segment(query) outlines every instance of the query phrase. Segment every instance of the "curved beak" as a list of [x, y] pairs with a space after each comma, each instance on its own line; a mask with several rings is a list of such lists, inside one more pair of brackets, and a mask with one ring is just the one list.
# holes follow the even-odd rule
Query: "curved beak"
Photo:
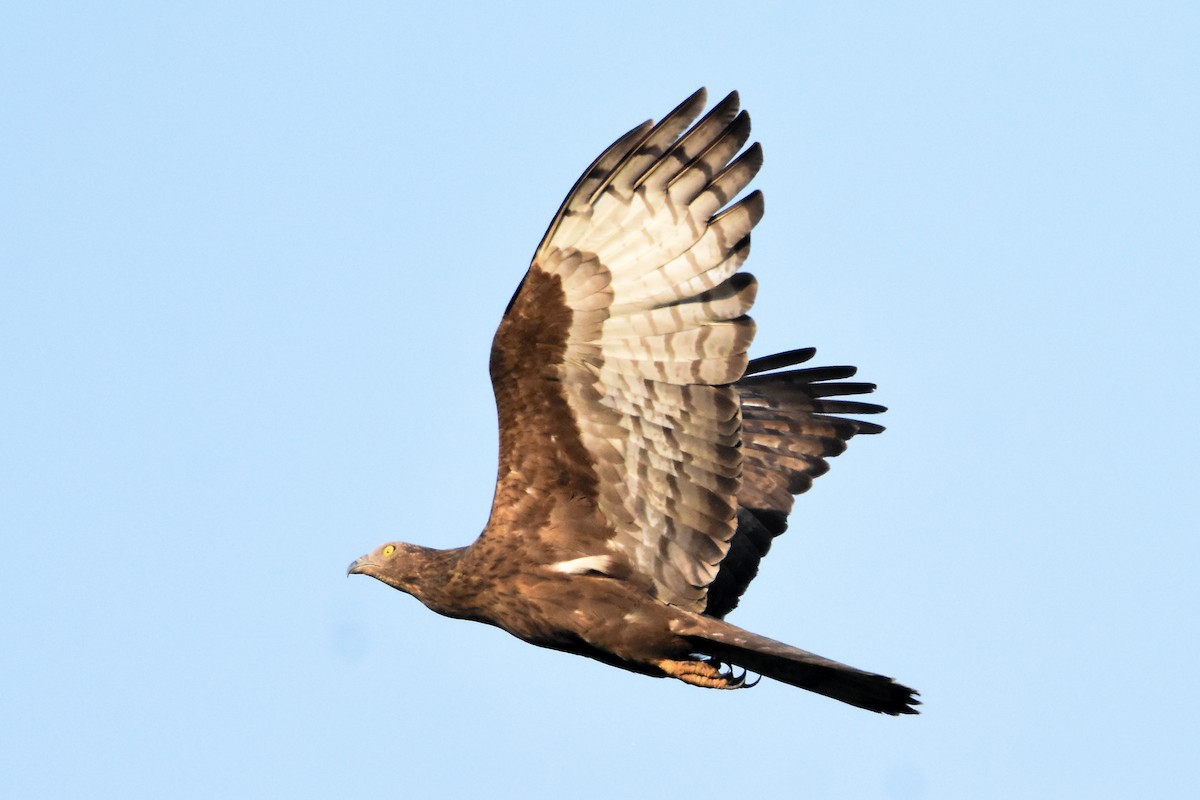
[[363, 574], [367, 573], [368, 569], [376, 565], [364, 555], [351, 563], [347, 570], [346, 576], [354, 574]]

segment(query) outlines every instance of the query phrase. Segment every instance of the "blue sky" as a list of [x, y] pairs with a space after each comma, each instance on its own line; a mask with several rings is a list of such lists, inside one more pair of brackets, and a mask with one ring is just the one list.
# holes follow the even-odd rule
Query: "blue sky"
[[[570, 8], [372, 3], [6, 4], [0, 15], [0, 529], [0, 793], [7, 797], [335, 797], [353, 793], [417, 797], [812, 796], [924, 798], [1184, 796], [1195, 792], [1197, 546], [1196, 299], [1200, 294], [1200, 12], [1190, 3], [615, 3]], [[755, 354], [817, 345], [819, 363], [856, 363], [889, 408], [885, 435], [857, 441], [804, 498], [732, 622], [919, 687], [926, 704], [920, 718], [885, 719], [776, 683], [745, 692], [707, 692], [527, 646], [494, 629], [440, 618], [377, 582], [343, 577], [349, 561], [389, 538], [445, 547], [470, 542], [486, 521], [495, 469], [495, 419], [485, 365], [493, 329], [552, 213], [583, 167], [620, 132], [666, 112], [698, 86], [740, 91], [767, 159], [758, 180], [768, 207], [748, 267], [760, 280]]]

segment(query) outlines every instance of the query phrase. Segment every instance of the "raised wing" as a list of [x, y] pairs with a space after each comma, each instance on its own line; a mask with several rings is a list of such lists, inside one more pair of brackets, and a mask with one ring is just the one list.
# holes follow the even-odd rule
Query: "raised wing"
[[[742, 471], [739, 401], [732, 384], [742, 376], [755, 327], [747, 315], [757, 287], [753, 277], [737, 271], [748, 255], [750, 231], [762, 216], [762, 197], [757, 191], [730, 205], [756, 174], [763, 158], [757, 144], [737, 156], [749, 137], [750, 122], [733, 92], [690, 128], [706, 102], [702, 89], [653, 127], [646, 122], [615, 142], [582, 176], [554, 218], [502, 322], [493, 345], [491, 370], [500, 419], [501, 443], [497, 492], [486, 536], [538, 526], [567, 532], [551, 552], [567, 552], [592, 569], [610, 560], [643, 579], [662, 601], [699, 611], [735, 532]], [[598, 519], [584, 519], [587, 507], [598, 511]]]
[[778, 371], [812, 359], [816, 349], [806, 348], [750, 361], [743, 378], [734, 385], [740, 398], [743, 421], [743, 482], [738, 497], [738, 528], [718, 574], [709, 587], [705, 614], [721, 618], [733, 609], [755, 575], [774, 538], [785, 531], [795, 495], [808, 491], [814, 479], [829, 470], [828, 459], [845, 452], [847, 441], [855, 435], [882, 433], [883, 427], [875, 423], [838, 416], [842, 414], [877, 414], [886, 410], [883, 406], [841, 398], [873, 392], [875, 384], [844, 381], [857, 373], [853, 366], [817, 367]]

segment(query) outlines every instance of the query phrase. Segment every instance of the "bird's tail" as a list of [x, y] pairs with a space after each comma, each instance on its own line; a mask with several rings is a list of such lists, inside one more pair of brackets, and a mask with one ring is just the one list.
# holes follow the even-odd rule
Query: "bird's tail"
[[867, 710], [893, 715], [919, 713], [914, 706], [920, 705], [916, 691], [898, 683], [892, 678], [860, 670], [742, 629], [719, 620], [692, 614], [687, 621], [679, 620], [672, 627], [692, 645], [696, 653], [801, 688], [818, 693]]

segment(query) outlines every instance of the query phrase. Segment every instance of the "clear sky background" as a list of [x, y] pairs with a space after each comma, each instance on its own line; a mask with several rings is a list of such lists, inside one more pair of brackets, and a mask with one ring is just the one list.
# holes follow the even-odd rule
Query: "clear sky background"
[[[0, 789], [3, 797], [778, 797], [951, 798], [1195, 796], [1198, 721], [1197, 310], [1200, 293], [1200, 14], [1195, 3], [1016, 2], [990, 3], [474, 3], [6, 3], [0, 13]], [[550, 217], [581, 170], [621, 132], [666, 112], [698, 86], [740, 91], [767, 159], [758, 181], [768, 207], [748, 267], [760, 280], [755, 354], [814, 344], [820, 363], [855, 363], [889, 409], [885, 435], [857, 440], [798, 507], [732, 622], [919, 687], [923, 716], [887, 719], [769, 681], [748, 692], [709, 692], [530, 647], [492, 628], [443, 619], [374, 580], [343, 577], [349, 561], [392, 537], [445, 547], [469, 543], [484, 525], [494, 482], [496, 430], [486, 363], [492, 332]]]

